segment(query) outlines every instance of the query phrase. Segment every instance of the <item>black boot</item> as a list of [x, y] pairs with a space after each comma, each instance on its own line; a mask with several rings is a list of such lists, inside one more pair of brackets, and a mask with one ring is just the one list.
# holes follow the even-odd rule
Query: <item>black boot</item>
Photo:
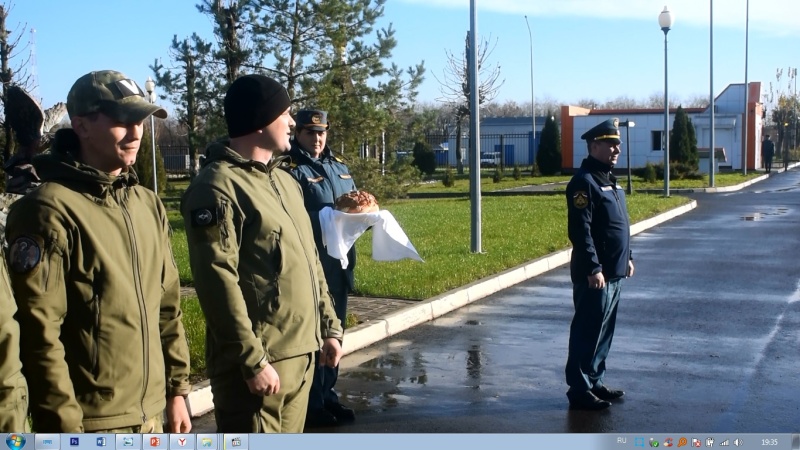
[[336, 418], [339, 423], [349, 423], [355, 421], [355, 414], [354, 410], [345, 406], [338, 402], [329, 402], [325, 401], [325, 410], [331, 414]]
[[590, 410], [600, 410], [610, 407], [611, 403], [601, 399], [596, 396], [590, 391], [577, 392], [571, 391], [567, 393], [571, 409]]

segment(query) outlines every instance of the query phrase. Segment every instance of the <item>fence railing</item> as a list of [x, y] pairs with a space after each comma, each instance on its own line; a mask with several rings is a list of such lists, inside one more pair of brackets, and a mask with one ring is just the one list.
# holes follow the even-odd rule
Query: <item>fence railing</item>
[[191, 164], [188, 145], [160, 145], [159, 147], [164, 161], [165, 172], [173, 174], [188, 174], [190, 171]]
[[[539, 135], [537, 134], [535, 143], [530, 133], [517, 133], [513, 134], [482, 134], [480, 138], [480, 158], [484, 166], [500, 164], [506, 167], [510, 167], [514, 165], [527, 166], [532, 165], [535, 158], [535, 150], [538, 146]], [[451, 135], [427, 135], [426, 140], [435, 153], [437, 166], [442, 167], [448, 165], [455, 166], [457, 162], [456, 147], [460, 146], [462, 150], [461, 155], [462, 161], [465, 165], [469, 163], [469, 136], [464, 136], [460, 139]]]
[[[482, 134], [480, 140], [481, 146], [481, 158], [483, 166], [501, 164], [506, 167], [518, 166], [531, 166], [535, 158], [535, 150], [538, 146], [539, 134], [534, 142], [530, 132], [519, 134]], [[434, 151], [437, 167], [442, 168], [448, 165], [457, 166], [456, 149], [458, 138], [452, 135], [436, 135], [430, 134], [424, 137]], [[167, 173], [176, 174], [189, 174], [191, 164], [188, 145], [167, 145], [161, 144], [159, 147], [164, 160], [164, 166]], [[458, 143], [462, 149], [462, 164], [469, 165], [469, 136], [463, 136]], [[410, 155], [411, 149], [397, 150]]]

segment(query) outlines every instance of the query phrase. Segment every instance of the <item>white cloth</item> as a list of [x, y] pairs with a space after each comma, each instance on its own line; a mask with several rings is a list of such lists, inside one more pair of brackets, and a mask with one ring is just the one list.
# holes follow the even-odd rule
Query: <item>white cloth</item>
[[388, 211], [382, 210], [372, 213], [345, 213], [325, 206], [319, 213], [323, 244], [330, 256], [340, 260], [344, 269], [349, 263], [347, 256], [348, 252], [358, 238], [371, 226], [373, 227], [372, 258], [377, 261], [395, 261], [407, 258], [424, 262], [392, 214]]

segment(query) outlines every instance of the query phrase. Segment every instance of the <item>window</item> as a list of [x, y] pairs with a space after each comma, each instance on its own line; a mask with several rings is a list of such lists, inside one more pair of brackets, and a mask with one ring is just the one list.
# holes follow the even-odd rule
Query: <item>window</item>
[[659, 151], [663, 150], [663, 133], [660, 129], [656, 131], [651, 131], [651, 151]]

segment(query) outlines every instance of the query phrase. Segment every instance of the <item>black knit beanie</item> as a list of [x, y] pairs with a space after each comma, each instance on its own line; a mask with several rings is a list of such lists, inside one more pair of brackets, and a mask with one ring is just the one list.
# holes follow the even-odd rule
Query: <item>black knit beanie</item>
[[230, 139], [246, 135], [264, 127], [271, 123], [290, 107], [291, 101], [285, 88], [274, 79], [261, 75], [246, 75], [238, 78], [232, 83], [226, 94], [224, 101], [224, 112]]

